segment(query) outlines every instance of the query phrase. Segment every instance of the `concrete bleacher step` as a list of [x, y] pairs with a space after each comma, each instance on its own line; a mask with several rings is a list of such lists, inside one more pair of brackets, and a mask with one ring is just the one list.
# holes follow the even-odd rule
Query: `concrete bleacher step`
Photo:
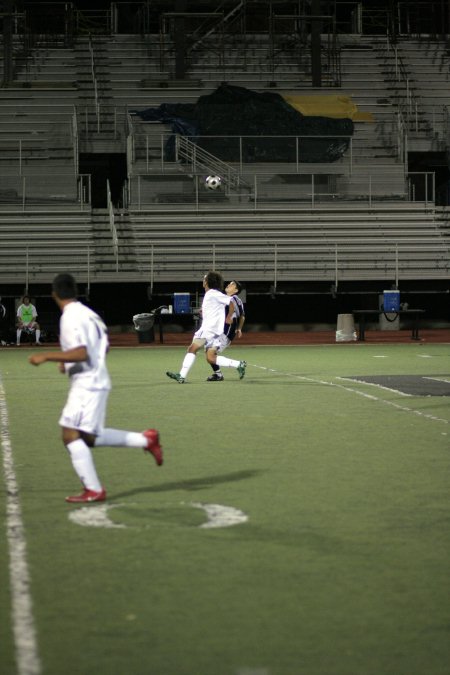
[[58, 272], [68, 271], [85, 276], [89, 257], [95, 261], [90, 213], [71, 212], [66, 209], [58, 211], [50, 211], [46, 207], [44, 212], [33, 211], [29, 213], [17, 212], [0, 207], [0, 279], [5, 283], [13, 283], [27, 275], [30, 281], [38, 281], [43, 278], [47, 282]]
[[[341, 279], [375, 278], [387, 280], [392, 273], [393, 252], [397, 246], [403, 278], [443, 278], [448, 272], [449, 229], [445, 213], [437, 222], [433, 211], [417, 204], [387, 205], [375, 209], [359, 208], [353, 204], [346, 207], [333, 205], [326, 208], [297, 210], [291, 214], [280, 210], [264, 214], [218, 214], [211, 210], [209, 214], [181, 214], [165, 215], [160, 212], [130, 213], [125, 226], [121, 228], [120, 271], [124, 279], [132, 280], [149, 270], [151, 255], [156, 261], [156, 279], [196, 279], [199, 271], [191, 263], [191, 248], [200, 267], [207, 265], [213, 243], [219, 260], [232, 265], [235, 273], [239, 270], [249, 280], [268, 279], [273, 273], [274, 245], [278, 252], [280, 280], [332, 279], [335, 272], [336, 250], [339, 254], [339, 273]], [[22, 231], [28, 246], [41, 255], [41, 262], [31, 262], [30, 272], [33, 280], [44, 279], [65, 265], [70, 270], [75, 264], [81, 275], [86, 274], [85, 263], [89, 244], [92, 279], [117, 279], [108, 239], [107, 214], [97, 214], [94, 225], [89, 215], [87, 225], [85, 213], [76, 215], [69, 228], [63, 226], [64, 218], [58, 215], [49, 223], [48, 214], [33, 213], [24, 220], [23, 214], [16, 214], [16, 223], [22, 222], [21, 228], [11, 228], [18, 237]], [[11, 254], [19, 256], [16, 271], [23, 267], [23, 240], [16, 248], [11, 240], [5, 248]], [[0, 279], [7, 278], [12, 271], [9, 263], [0, 267]], [[78, 247], [74, 239], [77, 229], [76, 220], [80, 225], [83, 241]], [[0, 217], [0, 234], [10, 235], [3, 225]], [[447, 234], [442, 235], [442, 222], [447, 223]], [[50, 242], [54, 242], [46, 254], [42, 249]], [[227, 224], [223, 229], [219, 227], [220, 220]], [[44, 231], [38, 233], [39, 223]], [[160, 255], [164, 261], [160, 269]], [[72, 249], [72, 259], [67, 249]]]
[[[231, 253], [231, 240], [234, 251], [238, 242], [239, 257], [234, 253], [231, 265], [248, 279], [269, 278], [273, 268], [274, 245], [279, 265], [276, 278], [302, 279], [333, 278], [338, 250], [340, 279], [376, 278], [387, 279], [392, 273], [394, 253], [397, 246], [403, 278], [416, 278], [419, 273], [425, 278], [442, 278], [449, 266], [448, 253], [449, 242], [440, 235], [432, 214], [425, 218], [423, 213], [415, 212], [423, 221], [412, 237], [408, 227], [408, 208], [391, 211], [392, 207], [385, 210], [362, 211], [358, 220], [352, 210], [340, 212], [341, 224], [335, 221], [335, 211], [318, 213], [305, 210], [304, 220], [299, 219], [297, 214], [276, 213], [261, 220], [250, 215], [238, 214], [226, 217], [227, 226], [223, 231], [215, 227], [213, 241], [204, 237], [204, 231], [212, 232], [212, 217], [202, 213], [180, 223], [180, 218], [133, 214], [131, 218], [135, 231], [137, 252], [141, 259], [142, 270], [148, 269], [150, 254], [154, 262], [160, 256], [164, 263], [152, 268], [158, 279], [165, 280], [166, 274], [187, 275], [190, 251], [193, 246], [200, 264], [205, 264], [213, 243], [223, 269], [227, 269], [230, 264], [226, 259]], [[350, 213], [355, 219], [351, 230], [342, 225]], [[374, 230], [378, 218], [382, 218], [384, 226]], [[397, 221], [403, 217], [405, 227], [399, 230]], [[396, 227], [390, 226], [393, 215], [397, 218]], [[255, 239], [252, 233], [258, 229], [261, 235]]]
[[[345, 184], [346, 198], [366, 198], [368, 181], [372, 177], [372, 191], [383, 198], [404, 198], [402, 167], [396, 155], [395, 135], [393, 117], [395, 109], [384, 78], [383, 65], [367, 40], [361, 38], [361, 47], [344, 49], [342, 53], [343, 87], [323, 87], [315, 90], [310, 87], [309, 62], [302, 62], [304, 81], [299, 81], [298, 63], [288, 55], [282, 57], [274, 72], [284, 80], [285, 87], [280, 86], [281, 78], [275, 92], [307, 90], [311, 93], [352, 95], [358, 106], [374, 113], [375, 121], [373, 125], [356, 125], [353, 140], [353, 176]], [[116, 105], [123, 111], [129, 106], [151, 107], [163, 102], [195, 102], [200, 95], [211, 92], [222, 78], [225, 69], [217, 67], [210, 54], [207, 63], [200, 58], [191, 74], [196, 72], [209, 79], [200, 83], [195, 80], [176, 82], [165, 80], [166, 88], [161, 88], [158, 51], [134, 36], [121, 35], [94, 39], [94, 49], [96, 56], [102, 105]], [[89, 76], [90, 61], [86, 56], [87, 40], [80, 40], [75, 49], [76, 55], [74, 62], [64, 50], [45, 53], [36, 67], [36, 81], [41, 78], [43, 92], [37, 86], [26, 89], [18, 87], [0, 92], [0, 102], [12, 101], [12, 106], [24, 93], [23, 107], [40, 105], [41, 116], [44, 109], [51, 110], [53, 101], [75, 101], [81, 108], [93, 102], [92, 82]], [[254, 36], [259, 45], [248, 57], [244, 68], [240, 68], [238, 47], [230, 50], [228, 72], [246, 79], [250, 86], [260, 91], [271, 91], [261, 74], [267, 74], [267, 40]], [[65, 63], [72, 73], [76, 72], [77, 90], [54, 87], [45, 73], [57, 76], [58, 59]], [[331, 176], [332, 180], [344, 181], [342, 164], [314, 165], [313, 171]], [[136, 149], [138, 160], [132, 169], [134, 173], [146, 172], [146, 163], [142, 145]], [[169, 186], [156, 192], [157, 199], [172, 195], [174, 199], [183, 198], [172, 185], [172, 193]], [[103, 121], [100, 133], [107, 142], [111, 141], [112, 127]], [[273, 171], [287, 171], [286, 167], [265, 167], [268, 181]], [[142, 88], [148, 73], [157, 77], [146, 90]], [[282, 194], [288, 206], [292, 206], [292, 189]], [[161, 148], [155, 145], [153, 161], [160, 161]], [[167, 172], [179, 173], [181, 168], [169, 166]], [[311, 166], [302, 166], [301, 170], [311, 174]], [[267, 186], [267, 199], [269, 203], [273, 196]], [[185, 197], [192, 201], [192, 192]], [[260, 64], [261, 68], [257, 71], [254, 64]], [[29, 171], [31, 166], [25, 165], [24, 170]], [[375, 185], [374, 176], [380, 181]], [[2, 98], [6, 94], [12, 98]], [[141, 71], [134, 74], [134, 69]]]

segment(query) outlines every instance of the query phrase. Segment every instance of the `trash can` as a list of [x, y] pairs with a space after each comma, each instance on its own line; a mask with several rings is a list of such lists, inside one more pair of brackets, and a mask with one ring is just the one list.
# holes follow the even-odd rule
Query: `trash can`
[[155, 338], [154, 331], [154, 327], [155, 317], [153, 313], [141, 313], [133, 316], [133, 323], [138, 335], [138, 343], [150, 343], [154, 342]]
[[353, 314], [339, 314], [337, 317], [336, 342], [348, 342], [357, 340], [357, 334], [355, 329], [354, 320]]

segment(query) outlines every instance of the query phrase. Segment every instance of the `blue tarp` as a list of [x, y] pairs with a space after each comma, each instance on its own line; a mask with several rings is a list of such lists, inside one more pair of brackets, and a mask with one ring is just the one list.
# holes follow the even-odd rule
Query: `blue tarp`
[[[278, 94], [273, 92], [259, 93], [248, 89], [227, 84], [223, 84], [211, 94], [199, 97], [195, 104], [165, 103], [156, 108], [131, 112], [146, 121], [158, 121], [171, 125], [173, 133], [189, 136], [191, 140], [223, 161], [239, 162], [241, 158], [245, 162], [295, 162], [297, 158], [301, 162], [332, 162], [338, 160], [347, 149], [354, 129], [353, 120], [305, 116], [291, 106]], [[165, 150], [165, 159], [174, 160], [174, 145], [172, 137], [167, 144]], [[297, 147], [295, 136], [309, 136], [313, 138], [300, 139]], [[239, 136], [250, 136], [250, 138], [239, 141]]]

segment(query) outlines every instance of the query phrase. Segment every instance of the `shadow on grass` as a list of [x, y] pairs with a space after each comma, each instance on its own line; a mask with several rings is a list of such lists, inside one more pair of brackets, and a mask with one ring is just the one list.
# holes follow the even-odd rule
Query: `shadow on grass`
[[193, 492], [205, 489], [215, 485], [240, 481], [255, 477], [264, 472], [261, 470], [248, 470], [227, 474], [211, 476], [195, 479], [173, 482], [155, 486], [148, 486], [113, 495], [115, 500], [143, 493], [147, 493], [166, 492], [178, 490], [189, 491]]

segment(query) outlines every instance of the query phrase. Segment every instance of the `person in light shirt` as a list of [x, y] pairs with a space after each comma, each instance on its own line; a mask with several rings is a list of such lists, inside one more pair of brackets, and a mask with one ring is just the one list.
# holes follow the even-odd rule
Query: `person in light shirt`
[[59, 421], [62, 431], [62, 440], [69, 453], [73, 467], [83, 486], [82, 494], [65, 497], [69, 503], [99, 502], [106, 500], [106, 492], [97, 475], [91, 448], [99, 446], [120, 446], [141, 448], [153, 455], [158, 466], [164, 462], [157, 429], [149, 429], [141, 433], [104, 427], [108, 397], [111, 387], [111, 383], [106, 363], [106, 358], [109, 348], [107, 329], [101, 318], [92, 310], [77, 300], [77, 288], [75, 280], [70, 274], [59, 274], [54, 278], [52, 295], [62, 313], [60, 321], [60, 351], [50, 351], [31, 355], [28, 361], [36, 367], [46, 362], [57, 362], [61, 373], [69, 376], [70, 386], [68, 397]]
[[194, 334], [192, 342], [188, 349], [179, 373], [167, 371], [165, 375], [181, 384], [184, 383], [191, 368], [195, 361], [196, 354], [200, 349], [204, 348], [208, 362], [223, 367], [232, 367], [236, 369], [241, 380], [245, 375], [246, 362], [226, 358], [217, 355], [227, 347], [230, 342], [224, 332], [224, 307], [228, 307], [228, 311], [225, 322], [231, 325], [233, 318], [234, 306], [231, 302], [231, 297], [223, 293], [223, 276], [218, 272], [211, 270], [203, 277], [203, 286], [206, 292], [203, 299], [201, 311], [202, 323], [200, 327]]

